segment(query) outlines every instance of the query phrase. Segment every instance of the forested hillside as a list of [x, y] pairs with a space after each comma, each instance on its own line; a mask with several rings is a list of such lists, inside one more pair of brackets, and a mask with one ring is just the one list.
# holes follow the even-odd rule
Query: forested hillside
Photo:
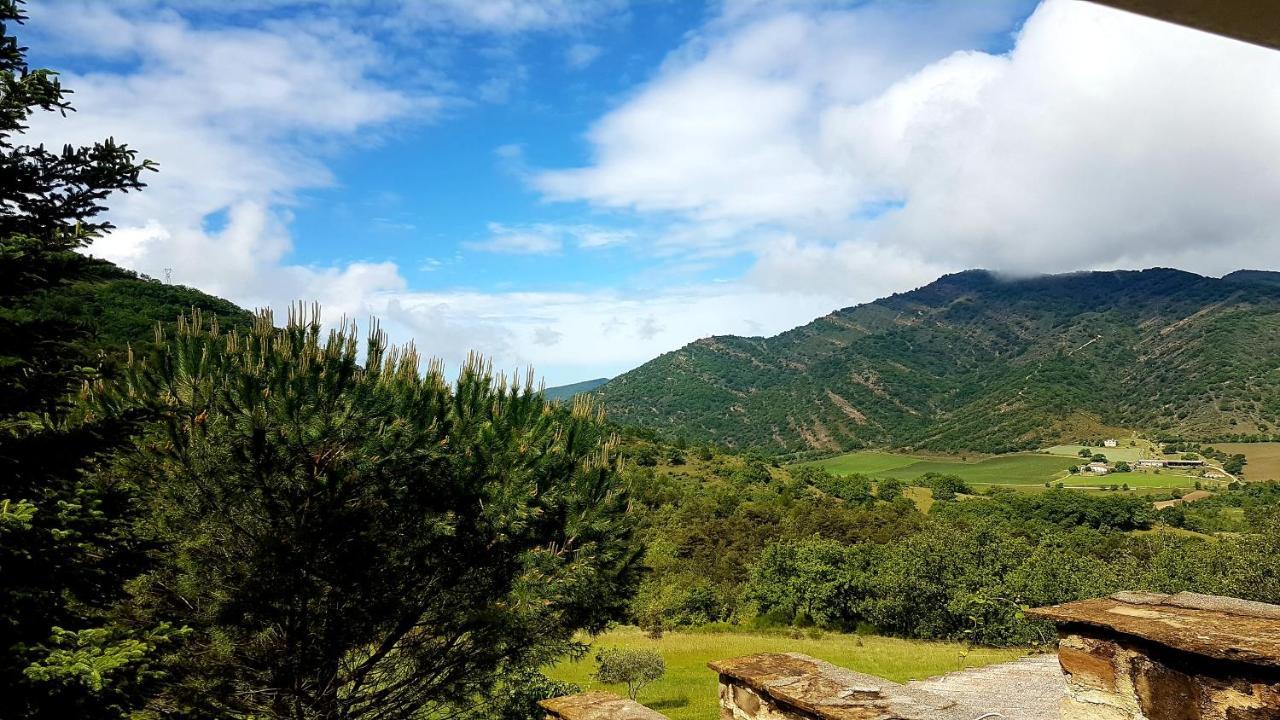
[[547, 399], [561, 401], [570, 399], [576, 395], [596, 389], [607, 382], [609, 378], [598, 378], [570, 384], [545, 388], [543, 391], [544, 395]]
[[832, 313], [772, 338], [719, 336], [702, 339], [620, 376], [598, 390], [613, 421], [643, 425], [686, 438], [776, 451], [837, 450], [876, 445], [1005, 452], [1120, 426], [1201, 439], [1267, 436], [1280, 432], [1280, 288], [1250, 272], [1218, 280], [1176, 270], [1098, 272], [1007, 280], [982, 270], [948, 275], [923, 288]]

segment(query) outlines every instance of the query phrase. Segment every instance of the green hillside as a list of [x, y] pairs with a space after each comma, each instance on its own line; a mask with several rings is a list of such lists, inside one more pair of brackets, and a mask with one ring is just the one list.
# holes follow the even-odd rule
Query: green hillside
[[54, 289], [38, 299], [35, 311], [40, 317], [72, 324], [82, 332], [80, 344], [87, 349], [90, 357], [98, 357], [108, 369], [119, 361], [130, 344], [137, 349], [154, 342], [156, 324], [172, 325], [180, 315], [198, 307], [206, 316], [216, 316], [224, 327], [249, 325], [252, 314], [230, 302], [189, 287], [169, 284], [123, 269], [103, 260], [85, 257], [80, 261], [86, 264], [85, 279]]
[[607, 383], [598, 391], [614, 421], [643, 425], [690, 439], [780, 451], [845, 450], [874, 446], [1001, 452], [1099, 435], [1115, 427], [1196, 438], [1260, 438], [1280, 431], [1280, 286], [1205, 277], [1176, 270], [1096, 272], [1007, 280], [982, 270], [948, 275], [925, 287], [833, 313], [772, 338], [713, 336], [666, 354]]
[[547, 399], [561, 401], [570, 399], [576, 395], [594, 390], [608, 382], [608, 378], [599, 378], [560, 386], [545, 388], [543, 392]]

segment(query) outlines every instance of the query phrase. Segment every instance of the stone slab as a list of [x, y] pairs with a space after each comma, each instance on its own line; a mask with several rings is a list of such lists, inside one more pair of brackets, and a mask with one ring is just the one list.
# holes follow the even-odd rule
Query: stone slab
[[539, 705], [552, 717], [564, 720], [667, 720], [666, 716], [635, 702], [608, 692], [595, 691], [540, 701]]
[[708, 667], [720, 674], [723, 682], [738, 683], [779, 704], [821, 720], [972, 720], [981, 713], [950, 699], [874, 676], [847, 670], [799, 653], [764, 653], [708, 663]]
[[1205, 657], [1280, 670], [1280, 606], [1188, 593], [1165, 595], [1146, 593], [1121, 593], [1111, 597], [1086, 600], [1027, 611], [1029, 617], [1065, 624], [1081, 625], [1101, 629], [1175, 650]]

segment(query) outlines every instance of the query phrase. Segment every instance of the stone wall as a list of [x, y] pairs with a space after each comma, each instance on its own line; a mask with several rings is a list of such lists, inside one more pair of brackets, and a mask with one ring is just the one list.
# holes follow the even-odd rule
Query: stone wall
[[1186, 593], [1172, 596], [1141, 593], [1122, 593], [1115, 596], [1035, 610], [1030, 615], [1056, 622], [1060, 631], [1059, 660], [1069, 691], [1062, 705], [1062, 720], [1280, 720], [1280, 607]]

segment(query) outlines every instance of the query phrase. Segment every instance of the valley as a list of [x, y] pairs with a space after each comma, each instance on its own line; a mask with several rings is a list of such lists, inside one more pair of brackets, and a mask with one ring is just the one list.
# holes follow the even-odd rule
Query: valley
[[[922, 476], [931, 473], [958, 477], [979, 492], [1000, 488], [1029, 492], [1042, 492], [1059, 484], [1068, 489], [1107, 491], [1115, 486], [1142, 495], [1184, 494], [1198, 488], [1219, 489], [1227, 485], [1228, 478], [1206, 478], [1203, 471], [1156, 470], [1137, 466], [1138, 460], [1162, 458], [1158, 444], [1133, 438], [1116, 447], [1100, 447], [1069, 444], [1053, 446], [1040, 451], [994, 455], [971, 454], [953, 455], [895, 452], [887, 450], [862, 450], [797, 464], [822, 468], [836, 475], [864, 475], [874, 480], [893, 479], [913, 484]], [[1253, 477], [1268, 480], [1279, 444], [1224, 444], [1218, 448], [1225, 452], [1251, 452], [1264, 463]], [[1068, 471], [1087, 462], [1080, 454], [1084, 449], [1104, 455], [1112, 465], [1122, 461], [1133, 470], [1104, 474]], [[1221, 469], [1212, 465], [1210, 473]]]

